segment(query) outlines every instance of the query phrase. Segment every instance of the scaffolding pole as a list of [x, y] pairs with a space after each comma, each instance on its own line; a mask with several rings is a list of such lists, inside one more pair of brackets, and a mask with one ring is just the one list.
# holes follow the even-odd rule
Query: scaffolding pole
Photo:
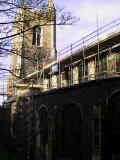
[[98, 72], [97, 79], [100, 75], [100, 49], [99, 36], [99, 32], [98, 19], [98, 14], [96, 12], [96, 16], [97, 30], [97, 42], [98, 48], [97, 55], [97, 59], [98, 63], [97, 64]]

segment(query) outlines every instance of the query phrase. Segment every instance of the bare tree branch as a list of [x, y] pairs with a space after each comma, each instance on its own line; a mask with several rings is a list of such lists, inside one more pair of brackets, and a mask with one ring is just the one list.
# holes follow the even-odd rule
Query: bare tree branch
[[9, 69], [3, 68], [0, 67], [0, 70], [9, 72], [11, 74], [15, 77], [17, 78], [21, 78], [15, 74], [14, 75], [14, 71]]
[[[34, 27], [29, 25], [36, 20], [36, 21], [40, 21], [44, 19], [44, 23], [38, 25], [42, 26], [59, 25], [71, 25], [80, 19], [74, 16], [73, 16], [71, 12], [68, 12], [63, 9], [59, 8], [55, 9], [56, 15], [54, 15], [54, 12], [47, 10], [47, 1], [45, 0], [8, 0], [1, 0], [0, 3], [1, 8], [0, 9], [0, 13], [3, 18], [4, 16], [4, 20], [0, 20], [0, 57], [3, 57], [9, 55], [13, 55], [11, 54], [17, 55], [28, 61], [29, 61], [30, 65], [39, 65], [37, 64], [36, 63], [36, 59], [39, 60], [39, 63], [45, 59], [45, 58], [49, 59], [48, 56], [48, 51], [45, 50], [45, 48], [41, 49], [40, 48], [38, 53], [35, 48], [32, 52], [34, 52], [35, 57], [34, 58], [27, 53], [30, 53], [30, 50], [25, 50], [24, 48], [24, 52], [27, 54], [22, 55], [16, 50], [12, 48], [13, 42], [12, 41], [19, 36], [23, 37], [28, 40], [28, 43], [30, 41], [27, 36], [29, 33], [33, 28]], [[1, 66], [0, 70], [4, 70], [8, 72], [17, 78], [21, 78], [15, 74], [15, 70], [14, 70], [3, 68]], [[24, 17], [27, 17], [28, 18], [24, 19], [21, 19], [22, 16], [19, 10], [23, 10], [24, 12]], [[17, 33], [13, 33], [13, 29], [16, 24], [16, 29], [18, 30]], [[57, 21], [53, 24], [52, 22], [54, 17]], [[37, 7], [39, 11], [40, 9], [40, 13], [35, 10], [35, 12], [32, 10], [36, 9]], [[28, 27], [23, 28], [24, 25]], [[27, 14], [31, 16], [27, 16], [27, 15]], [[24, 47], [20, 49], [22, 49], [25, 47], [21, 46]]]

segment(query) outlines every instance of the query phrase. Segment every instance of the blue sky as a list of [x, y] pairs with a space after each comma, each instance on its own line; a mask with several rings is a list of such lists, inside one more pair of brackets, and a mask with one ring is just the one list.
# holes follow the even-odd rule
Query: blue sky
[[100, 27], [120, 17], [120, 0], [61, 0], [63, 1], [58, 0], [54, 0], [55, 4], [58, 4], [59, 6], [63, 6], [67, 9], [66, 10], [72, 11], [74, 15], [80, 17], [80, 21], [72, 26], [64, 27], [58, 27], [57, 32], [57, 46], [58, 50], [59, 50], [76, 41], [95, 30], [96, 30], [97, 26], [96, 21], [96, 15], [98, 15], [98, 26]]

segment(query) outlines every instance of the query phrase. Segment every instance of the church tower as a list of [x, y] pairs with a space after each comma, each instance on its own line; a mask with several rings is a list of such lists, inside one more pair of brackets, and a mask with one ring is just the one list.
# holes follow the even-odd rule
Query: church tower
[[[8, 83], [13, 85], [13, 81], [20, 79], [13, 76], [16, 75], [17, 77], [24, 78], [35, 71], [48, 64], [55, 60], [57, 58], [56, 53], [56, 13], [54, 5], [52, 0], [48, 0], [46, 7], [39, 9], [37, 8], [33, 10], [28, 9], [26, 6], [23, 6], [21, 10], [17, 13], [15, 18], [16, 22], [18, 22], [13, 25], [13, 35], [17, 35], [13, 37], [11, 60], [11, 62], [10, 67], [14, 74], [9, 76], [9, 79], [15, 79], [10, 83]], [[7, 87], [10, 88], [10, 86]]]
[[[35, 9], [31, 11], [26, 7], [24, 7], [16, 17], [16, 20], [21, 22], [17, 24], [17, 23], [13, 26], [14, 28], [13, 30], [14, 34], [18, 34], [13, 40], [13, 51], [18, 53], [12, 55], [12, 63], [14, 62], [13, 68], [19, 70], [20, 68], [20, 73], [21, 77], [24, 77], [28, 75], [38, 69], [40, 69], [41, 65], [45, 65], [52, 62], [52, 61], [56, 59], [56, 17], [55, 8], [52, 0], [49, 0], [45, 10], [43, 10]], [[22, 29], [22, 33], [20, 35], [19, 33]]]

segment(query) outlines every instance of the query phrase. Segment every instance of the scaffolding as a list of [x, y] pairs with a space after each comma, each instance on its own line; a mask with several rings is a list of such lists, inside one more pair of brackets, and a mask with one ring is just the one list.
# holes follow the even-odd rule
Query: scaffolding
[[[120, 46], [119, 42], [120, 34], [120, 30], [118, 30], [118, 29], [111, 33], [109, 32], [114, 29], [120, 25], [120, 18], [118, 18], [118, 19], [100, 28], [96, 30], [90, 34], [84, 37], [78, 41], [65, 48], [58, 52], [57, 56], [57, 60], [48, 60], [48, 65], [43, 66], [40, 70], [37, 70], [25, 77], [28, 79], [34, 78], [34, 77], [39, 75], [40, 74], [39, 78], [41, 82], [42, 86], [45, 79], [45, 76], [49, 77], [50, 81], [49, 83], [52, 83], [52, 76], [54, 76], [54, 71], [53, 73], [52, 68], [56, 65], [58, 69], [57, 71], [58, 79], [58, 87], [60, 87], [65, 86], [61, 84], [62, 79], [61, 75], [68, 67], [68, 84], [66, 85], [72, 85], [76, 82], [73, 81], [73, 69], [74, 65], [78, 64], [81, 65], [81, 77], [82, 78], [77, 81], [83, 82], [96, 79], [107, 78], [107, 77], [119, 75], [119, 71], [116, 70], [116, 66], [113, 67], [109, 70], [107, 67], [111, 65], [111, 60], [108, 61], [109, 57], [112, 55], [112, 51], [116, 48], [118, 49]], [[101, 69], [102, 63], [101, 65], [102, 55], [103, 57], [105, 53], [107, 57], [107, 66], [105, 70]], [[87, 61], [91, 60], [89, 59], [93, 59], [93, 63], [89, 64], [89, 67], [88, 66]], [[49, 89], [52, 89], [53, 84], [49, 84]], [[86, 73], [88, 72], [87, 69], [89, 68], [89, 72], [91, 72], [90, 74]], [[92, 69], [94, 66], [94, 73], [92, 73]], [[109, 34], [105, 36], [106, 33], [110, 33]], [[117, 55], [119, 55], [118, 52]], [[113, 55], [116, 56], [116, 54]], [[20, 82], [19, 80], [18, 83]]]
[[[119, 70], [120, 72], [119, 66], [120, 64], [118, 63], [119, 59], [119, 55], [120, 45], [119, 41], [120, 37], [120, 29], [115, 29], [119, 27], [120, 23], [120, 18], [119, 18], [100, 28], [99, 29], [97, 24], [97, 30], [84, 37], [72, 44], [61, 50], [57, 53], [57, 59], [50, 59], [44, 60], [40, 63], [42, 67], [36, 67], [36, 70], [29, 74], [24, 78], [17, 80], [12, 79], [7, 83], [12, 83], [11, 87], [11, 91], [9, 90], [5, 91], [4, 86], [1, 93], [1, 95], [5, 96], [6, 95], [12, 95], [16, 86], [21, 86], [27, 87], [31, 86], [31, 83], [33, 88], [36, 84], [38, 88], [42, 88], [41, 90], [48, 90], [54, 88], [64, 87], [68, 85], [72, 85], [92, 80], [110, 77], [118, 76], [120, 75]], [[102, 65], [105, 60], [103, 59], [106, 54], [107, 58], [107, 61], [106, 59], [107, 66], [105, 69], [101, 68]], [[75, 79], [74, 76], [78, 77], [76, 76], [78, 75], [73, 74], [75, 65], [79, 67], [79, 71], [78, 72], [76, 68], [76, 74], [79, 74], [79, 77]], [[65, 80], [65, 76], [66, 76], [66, 80], [65, 81], [66, 85], [62, 84], [62, 78], [63, 76]], [[114, 61], [117, 65], [111, 63], [111, 61]], [[115, 51], [113, 50], [117, 50], [117, 53], [111, 53]], [[57, 80], [54, 79], [56, 74], [57, 76]], [[117, 58], [112, 59], [112, 55]], [[56, 65], [56, 71], [52, 70], [54, 69]], [[57, 85], [53, 85], [52, 83], [57, 83]], [[36, 65], [39, 65], [38, 61]], [[67, 73], [69, 75], [66, 75], [66, 71]], [[87, 63], [91, 61], [89, 64]], [[45, 88], [46, 85], [46, 89]]]

